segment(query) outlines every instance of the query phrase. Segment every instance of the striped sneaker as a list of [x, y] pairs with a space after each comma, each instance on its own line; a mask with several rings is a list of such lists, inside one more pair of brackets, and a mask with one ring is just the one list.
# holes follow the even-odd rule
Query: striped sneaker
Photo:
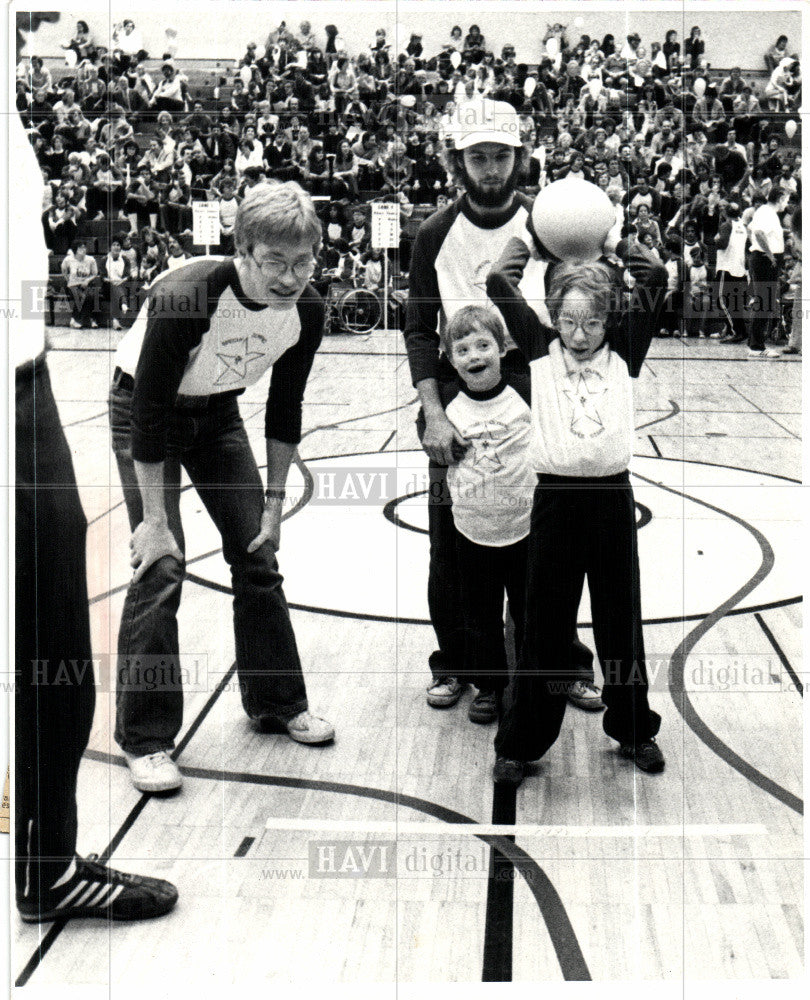
[[51, 889], [17, 900], [17, 907], [23, 922], [38, 923], [65, 918], [90, 917], [121, 921], [150, 919], [168, 913], [177, 902], [178, 892], [174, 885], [164, 880], [121, 872], [99, 863], [97, 854], [85, 858], [77, 857], [71, 874]]

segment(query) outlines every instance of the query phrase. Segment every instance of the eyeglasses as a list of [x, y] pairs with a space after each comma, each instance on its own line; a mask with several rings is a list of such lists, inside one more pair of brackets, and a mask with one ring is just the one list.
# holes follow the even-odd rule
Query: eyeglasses
[[604, 320], [597, 318], [593, 318], [580, 322], [572, 318], [566, 317], [560, 317], [558, 323], [559, 331], [567, 336], [573, 335], [578, 328], [582, 328], [586, 334], [593, 336], [604, 332]]
[[311, 259], [306, 261], [300, 261], [292, 265], [280, 260], [268, 259], [261, 261], [253, 257], [254, 261], [265, 276], [272, 280], [277, 279], [289, 269], [297, 280], [305, 280], [312, 276], [316, 267], [316, 261]]

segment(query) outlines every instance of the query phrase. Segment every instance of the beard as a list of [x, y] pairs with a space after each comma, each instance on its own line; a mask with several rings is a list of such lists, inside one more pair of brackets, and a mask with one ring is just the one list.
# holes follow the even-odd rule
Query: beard
[[522, 169], [522, 162], [520, 157], [516, 154], [514, 167], [506, 180], [499, 184], [483, 186], [479, 184], [470, 177], [462, 160], [459, 164], [460, 176], [467, 194], [472, 202], [482, 208], [498, 208], [507, 206], [516, 190]]

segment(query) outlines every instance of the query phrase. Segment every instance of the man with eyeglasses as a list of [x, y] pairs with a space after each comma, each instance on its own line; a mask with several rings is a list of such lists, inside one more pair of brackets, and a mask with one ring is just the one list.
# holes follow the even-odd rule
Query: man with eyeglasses
[[[295, 182], [270, 182], [253, 186], [238, 209], [234, 231], [235, 257], [198, 257], [154, 280], [135, 322], [119, 345], [110, 400], [112, 439], [130, 522], [132, 579], [127, 591], [119, 630], [115, 737], [124, 752], [135, 787], [151, 793], [179, 788], [183, 778], [170, 754], [182, 723], [183, 699], [177, 616], [184, 574], [184, 535], [179, 513], [182, 466], [222, 537], [224, 558], [231, 568], [236, 661], [243, 707], [261, 731], [286, 733], [297, 742], [320, 745], [335, 737], [332, 725], [308, 712], [306, 688], [276, 558], [287, 475], [301, 433], [303, 393], [324, 328], [324, 302], [309, 283], [321, 241], [321, 228], [311, 197]], [[265, 490], [238, 408], [237, 397], [272, 368], [266, 411], [267, 485]]]

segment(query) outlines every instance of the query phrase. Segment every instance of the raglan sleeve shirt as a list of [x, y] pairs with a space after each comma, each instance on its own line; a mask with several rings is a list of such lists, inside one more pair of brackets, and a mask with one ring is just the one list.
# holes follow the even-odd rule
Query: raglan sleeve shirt
[[[267, 308], [246, 310], [246, 319], [239, 322], [239, 332], [252, 338], [243, 353], [255, 357], [259, 374], [255, 377], [239, 377], [226, 367], [212, 368], [204, 364], [212, 352], [223, 351], [222, 341], [205, 344], [203, 339], [216, 337], [217, 310], [213, 309], [209, 290], [209, 315], [181, 316], [166, 309], [155, 309], [147, 320], [135, 372], [131, 419], [133, 459], [146, 464], [164, 461], [171, 412], [182, 383], [194, 385], [194, 394], [213, 394], [233, 389], [240, 390], [256, 381], [271, 363], [272, 371], [265, 415], [265, 437], [292, 444], [300, 442], [304, 391], [323, 333], [325, 310], [323, 300], [310, 285], [296, 304], [300, 333], [289, 318], [293, 311], [275, 311]], [[271, 358], [274, 323], [283, 323], [282, 334], [290, 344], [275, 359]], [[150, 287], [150, 298], [165, 291], [168, 278], [164, 278]], [[262, 358], [252, 337], [268, 345], [266, 358]], [[227, 383], [222, 380], [222, 373], [232, 376]], [[171, 274], [182, 275], [186, 268], [181, 268]], [[217, 379], [212, 378], [208, 372], [221, 373]], [[204, 377], [209, 377], [209, 384], [199, 384]]]

